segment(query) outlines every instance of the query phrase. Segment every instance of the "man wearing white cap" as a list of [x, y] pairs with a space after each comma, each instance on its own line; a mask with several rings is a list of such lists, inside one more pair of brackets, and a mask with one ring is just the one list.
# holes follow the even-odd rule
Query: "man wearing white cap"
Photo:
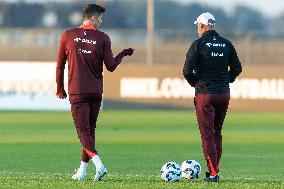
[[242, 67], [234, 47], [230, 41], [223, 38], [214, 30], [215, 22], [215, 17], [211, 14], [207, 12], [200, 15], [194, 23], [197, 25], [200, 38], [194, 41], [187, 53], [183, 72], [184, 76], [190, 85], [195, 88], [195, 95], [194, 102], [196, 113], [198, 123], [202, 141], [202, 145], [203, 151], [208, 168], [204, 181], [209, 182], [219, 182], [219, 178], [218, 174], [220, 169], [220, 162], [222, 151], [222, 138], [221, 131], [228, 107], [230, 98], [230, 94], [229, 83], [233, 83], [242, 70]]

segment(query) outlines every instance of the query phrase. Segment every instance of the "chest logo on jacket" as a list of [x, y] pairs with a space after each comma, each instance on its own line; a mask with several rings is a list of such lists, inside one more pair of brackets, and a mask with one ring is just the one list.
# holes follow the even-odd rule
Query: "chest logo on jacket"
[[206, 43], [206, 46], [210, 47], [208, 48], [213, 47], [226, 47], [226, 44], [214, 43]]
[[84, 38], [82, 39], [78, 37], [79, 38], [75, 38], [74, 41], [78, 43], [80, 42], [89, 44], [96, 45], [97, 42], [92, 40], [86, 39]]

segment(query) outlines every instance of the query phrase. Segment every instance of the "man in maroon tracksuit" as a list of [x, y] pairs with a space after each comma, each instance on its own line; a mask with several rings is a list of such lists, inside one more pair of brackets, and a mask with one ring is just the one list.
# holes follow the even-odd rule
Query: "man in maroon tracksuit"
[[218, 173], [220, 169], [220, 162], [222, 151], [222, 137], [221, 133], [222, 127], [226, 114], [229, 103], [230, 95], [229, 83], [235, 82], [236, 77], [242, 72], [242, 67], [238, 57], [236, 51], [231, 42], [223, 38], [214, 30], [215, 20], [214, 16], [208, 12], [200, 15], [194, 23], [198, 25], [198, 31], [200, 38], [193, 42], [187, 54], [183, 72], [184, 76], [190, 85], [195, 88], [195, 97], [194, 101], [198, 123], [202, 140], [202, 146], [209, 172], [206, 173], [206, 177], [204, 180], [207, 182], [219, 182], [219, 178]]
[[59, 47], [56, 72], [57, 92], [56, 94], [58, 98], [63, 99], [67, 97], [64, 87], [64, 70], [67, 59], [68, 63], [68, 90], [71, 107], [72, 115], [79, 139], [82, 145], [82, 158], [80, 167], [72, 177], [75, 180], [83, 180], [86, 176], [86, 170], [90, 159], [95, 164], [96, 170], [95, 181], [100, 181], [107, 172], [106, 168], [102, 163], [95, 147], [95, 137], [96, 123], [101, 105], [103, 89], [103, 64], [105, 65], [108, 71], [113, 72], [125, 56], [131, 56], [134, 50], [131, 48], [125, 49], [114, 58], [112, 52], [110, 39], [108, 35], [98, 30], [99, 27], [102, 22], [102, 15], [105, 11], [104, 8], [95, 4], [90, 4], [85, 7], [84, 14], [84, 22], [80, 27], [68, 30], [63, 33], [61, 38]]

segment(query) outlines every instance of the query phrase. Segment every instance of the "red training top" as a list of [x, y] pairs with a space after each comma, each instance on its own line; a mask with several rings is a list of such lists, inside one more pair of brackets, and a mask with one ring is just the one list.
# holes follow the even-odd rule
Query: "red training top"
[[63, 32], [60, 42], [58, 53], [56, 72], [56, 80], [58, 89], [64, 89], [64, 72], [66, 61], [68, 61], [68, 93], [71, 94], [94, 93], [103, 93], [103, 63], [104, 63], [108, 71], [114, 71], [121, 62], [123, 57], [124, 57], [122, 53], [119, 53], [114, 59], [111, 47], [111, 42], [109, 36], [103, 32], [96, 30], [96, 28], [90, 25], [83, 25], [78, 28], [76, 28]]

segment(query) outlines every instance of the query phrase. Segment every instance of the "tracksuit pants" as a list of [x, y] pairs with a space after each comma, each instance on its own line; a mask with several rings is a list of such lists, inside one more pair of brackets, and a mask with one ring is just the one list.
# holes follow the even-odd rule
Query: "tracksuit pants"
[[225, 118], [229, 103], [230, 97], [230, 93], [224, 94], [196, 94], [194, 101], [199, 128], [201, 136], [202, 144], [203, 151], [209, 172], [213, 176], [219, 173], [220, 166], [220, 161], [222, 153], [222, 136], [221, 132], [223, 123]]
[[94, 155], [98, 153], [95, 147], [95, 134], [97, 118], [100, 110], [102, 98], [102, 94], [98, 94], [92, 93], [94, 94], [71, 94], [69, 98], [73, 120], [77, 131], [78, 137], [79, 138], [82, 145], [82, 159], [80, 159], [84, 162], [88, 162]]

